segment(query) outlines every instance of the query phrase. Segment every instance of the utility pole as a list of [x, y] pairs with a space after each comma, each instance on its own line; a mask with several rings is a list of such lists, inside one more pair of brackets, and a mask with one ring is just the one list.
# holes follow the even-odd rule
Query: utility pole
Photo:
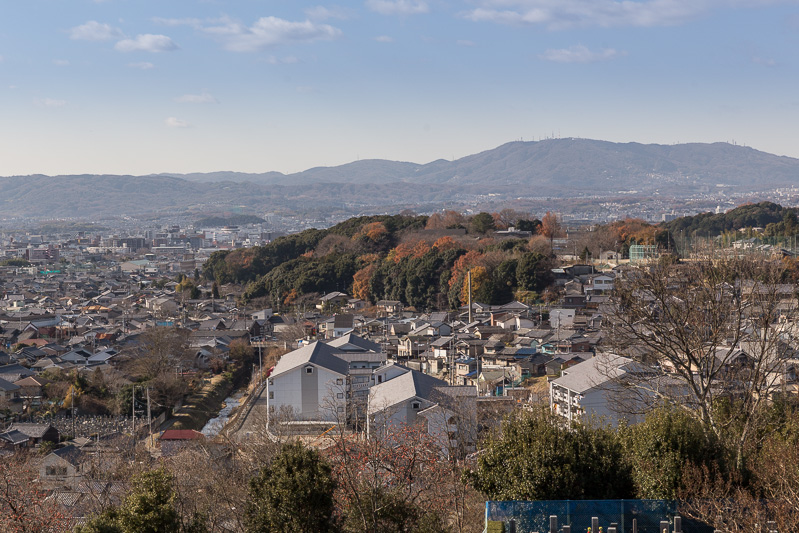
[[75, 394], [76, 392], [73, 384], [71, 387], [71, 409], [72, 427], [72, 431], [73, 439], [76, 438], [76, 433], [75, 410]]
[[472, 322], [472, 295], [471, 274], [471, 270], [467, 270], [468, 290], [468, 294], [467, 298], [468, 308], [468, 323], [471, 324]]
[[[146, 391], [147, 406], [148, 426], [148, 434], [152, 439], [152, 428], [151, 409], [149, 389], [149, 386], [147, 386]], [[152, 446], [152, 440], [151, 443]]]
[[135, 446], [135, 429], [136, 424], [135, 411], [135, 391], [136, 387], [135, 384], [132, 388], [132, 431], [134, 439], [134, 448]]

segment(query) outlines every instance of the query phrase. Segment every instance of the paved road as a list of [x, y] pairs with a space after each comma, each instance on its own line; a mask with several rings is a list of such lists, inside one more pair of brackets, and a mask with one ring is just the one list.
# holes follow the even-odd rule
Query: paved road
[[252, 405], [244, 406], [248, 411], [242, 413], [243, 419], [235, 420], [235, 427], [239, 428], [230, 434], [231, 439], [238, 440], [245, 438], [249, 434], [258, 434], [263, 435], [266, 425], [267, 404], [266, 391], [266, 387], [263, 387], [258, 395], [252, 401]]

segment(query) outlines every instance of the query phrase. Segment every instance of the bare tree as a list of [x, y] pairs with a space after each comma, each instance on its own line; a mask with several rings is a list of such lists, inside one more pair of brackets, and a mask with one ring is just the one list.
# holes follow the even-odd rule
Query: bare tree
[[674, 403], [701, 422], [707, 436], [725, 442], [734, 453], [736, 464], [742, 466], [747, 442], [764, 420], [761, 414], [773, 393], [778, 392], [787, 361], [794, 353], [797, 312], [797, 297], [794, 286], [780, 283], [784, 267], [780, 262], [752, 256], [743, 257], [719, 256], [678, 264], [659, 263], [628, 271], [616, 282], [608, 331], [608, 340], [617, 353], [629, 356], [652, 367], [645, 372], [625, 374], [625, 384], [646, 399]]
[[38, 487], [37, 474], [32, 455], [27, 455], [20, 452], [13, 455], [0, 457], [0, 530], [9, 533], [36, 533], [44, 531], [58, 531], [67, 523], [65, 517], [59, 510], [55, 502], [46, 498], [46, 494]]

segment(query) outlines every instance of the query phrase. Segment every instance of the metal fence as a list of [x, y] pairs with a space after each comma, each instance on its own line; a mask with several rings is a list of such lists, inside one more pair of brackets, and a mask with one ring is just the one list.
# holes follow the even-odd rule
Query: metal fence
[[[664, 500], [560, 500], [558, 501], [486, 501], [486, 531], [493, 532], [500, 523], [504, 524], [503, 530], [507, 533], [513, 520], [516, 533], [550, 533], [550, 517], [557, 516], [558, 531], [564, 526], [570, 526], [571, 533], [586, 533], [591, 526], [593, 518], [598, 518], [591, 533], [598, 533], [596, 523], [606, 532], [614, 525], [617, 533], [633, 533], [633, 519], [635, 519], [637, 533], [662, 533], [661, 522], [670, 523], [669, 531], [673, 531], [674, 517], [678, 515], [677, 502]], [[713, 533], [713, 528], [682, 517], [681, 527], [682, 533]]]

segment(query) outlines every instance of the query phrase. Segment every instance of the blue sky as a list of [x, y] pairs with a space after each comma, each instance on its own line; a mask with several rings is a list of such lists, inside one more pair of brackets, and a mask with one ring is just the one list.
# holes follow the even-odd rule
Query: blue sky
[[552, 136], [660, 143], [732, 141], [776, 154], [799, 156], [799, 0], [374, 0], [328, 3], [287, 0], [192, 1], [186, 0], [27, 0], [4, 3], [0, 32], [0, 175], [87, 173], [143, 174], [160, 172], [271, 171], [291, 172], [374, 157], [417, 162], [463, 157], [514, 140], [532, 140]]

